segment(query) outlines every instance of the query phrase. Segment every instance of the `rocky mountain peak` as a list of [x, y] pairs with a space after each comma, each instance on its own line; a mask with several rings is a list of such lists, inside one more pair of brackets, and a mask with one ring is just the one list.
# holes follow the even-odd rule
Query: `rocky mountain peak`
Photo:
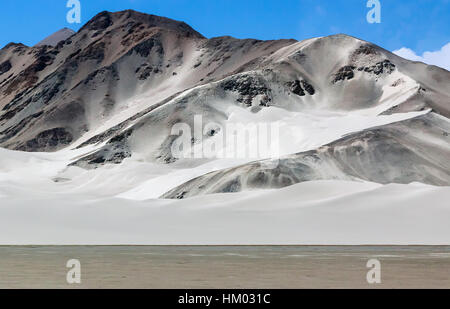
[[65, 27], [49, 36], [35, 45], [37, 47], [47, 45], [51, 46], [55, 46], [59, 43], [66, 40], [67, 39], [76, 33], [76, 32], [71, 29]]
[[185, 36], [189, 37], [204, 38], [201, 34], [196, 31], [184, 22], [174, 20], [164, 17], [142, 13], [132, 10], [126, 10], [124, 11], [112, 12], [104, 11], [99, 13], [90, 20], [81, 30], [98, 31], [103, 31], [107, 29], [111, 30], [125, 27], [130, 28], [134, 26], [140, 26], [148, 28], [159, 28], [167, 30], [176, 31], [181, 33]]

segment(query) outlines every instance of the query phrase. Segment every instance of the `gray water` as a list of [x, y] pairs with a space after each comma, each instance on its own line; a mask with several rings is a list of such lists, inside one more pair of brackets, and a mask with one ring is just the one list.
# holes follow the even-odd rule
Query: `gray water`
[[[201, 247], [190, 246], [178, 247], [122, 246], [0, 246], [0, 288], [185, 288], [189, 289], [198, 288], [450, 288], [450, 246], [419, 247], [383, 246], [271, 246]], [[366, 265], [369, 259], [378, 259], [381, 264], [381, 284], [370, 285], [367, 281], [366, 276], [369, 270]], [[66, 262], [75, 258], [81, 262], [81, 284], [68, 284], [66, 278], [68, 270]]]

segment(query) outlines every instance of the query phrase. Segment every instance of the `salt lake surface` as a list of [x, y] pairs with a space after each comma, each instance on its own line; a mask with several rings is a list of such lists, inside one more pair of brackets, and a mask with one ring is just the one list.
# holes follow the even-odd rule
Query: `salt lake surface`
[[[174, 246], [168, 247], [138, 246], [2, 246], [0, 250], [0, 288], [250, 288], [450, 288], [450, 246], [445, 246], [260, 246]], [[69, 259], [78, 259], [81, 264], [81, 284], [69, 285], [65, 277], [70, 269], [65, 266]], [[367, 262], [371, 259], [378, 259], [381, 264], [381, 284], [373, 285], [368, 284], [366, 277], [368, 271]]]

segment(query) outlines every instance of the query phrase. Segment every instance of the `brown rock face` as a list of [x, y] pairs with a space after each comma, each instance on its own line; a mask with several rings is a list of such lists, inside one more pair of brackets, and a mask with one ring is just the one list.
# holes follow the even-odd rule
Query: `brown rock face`
[[[124, 108], [119, 106], [123, 101], [139, 94], [150, 87], [155, 88], [176, 78], [179, 72], [189, 61], [191, 50], [203, 50], [205, 59], [198, 59], [198, 74], [185, 77], [161, 98], [162, 102], [184, 89], [200, 84], [218, 80], [238, 69], [245, 72], [244, 65], [293, 42], [287, 40], [277, 43], [252, 40], [239, 40], [227, 37], [208, 40], [185, 23], [161, 17], [128, 10], [114, 13], [101, 12], [81, 28], [79, 32], [53, 46], [47, 45], [32, 47], [11, 43], [0, 51], [0, 147], [5, 147], [30, 151], [44, 151], [57, 150], [68, 145], [67, 140], [74, 141], [88, 131], [93, 130], [114, 115], [114, 110]], [[242, 49], [249, 50], [256, 47], [262, 51], [253, 57], [230, 66], [232, 55], [240, 53]], [[50, 146], [44, 142], [48, 128], [59, 128], [71, 133], [71, 139], [50, 138]], [[72, 118], [67, 121], [60, 111], [69, 110], [73, 102], [77, 102], [79, 114], [72, 114]], [[218, 50], [214, 47], [216, 43], [221, 46]], [[55, 146], [53, 141], [60, 141]]]

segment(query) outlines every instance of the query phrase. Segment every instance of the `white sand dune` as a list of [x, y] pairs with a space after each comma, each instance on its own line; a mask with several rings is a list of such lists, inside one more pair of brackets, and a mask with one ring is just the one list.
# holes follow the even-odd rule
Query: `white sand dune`
[[0, 244], [97, 244], [181, 245], [296, 244], [351, 245], [372, 244], [425, 244], [429, 245], [450, 244], [450, 228], [448, 224], [450, 187], [439, 188], [420, 184], [402, 185], [382, 185], [371, 183], [335, 181], [317, 181], [303, 183], [279, 190], [245, 192], [241, 193], [209, 195], [185, 200], [157, 200], [136, 201], [116, 198], [102, 198], [89, 195], [34, 192], [1, 183], [0, 192], [1, 213], [0, 220]]
[[[154, 166], [136, 162], [114, 167], [88, 171], [73, 167], [66, 171], [58, 182], [53, 181], [60, 170], [65, 169], [67, 157], [65, 153], [45, 154], [32, 154], [0, 149], [0, 244], [122, 244], [173, 245], [300, 244], [450, 244], [449, 208], [450, 187], [437, 187], [416, 183], [407, 185], [395, 184], [384, 185], [358, 181], [311, 181], [276, 190], [251, 190], [246, 192], [208, 195], [182, 200], [144, 199], [141, 193], [131, 194], [129, 190], [148, 177], [150, 171], [159, 174]], [[129, 198], [116, 197], [126, 191]], [[174, 184], [167, 182], [161, 192]], [[70, 181], [62, 177], [72, 177]], [[162, 180], [156, 176], [162, 186]]]

